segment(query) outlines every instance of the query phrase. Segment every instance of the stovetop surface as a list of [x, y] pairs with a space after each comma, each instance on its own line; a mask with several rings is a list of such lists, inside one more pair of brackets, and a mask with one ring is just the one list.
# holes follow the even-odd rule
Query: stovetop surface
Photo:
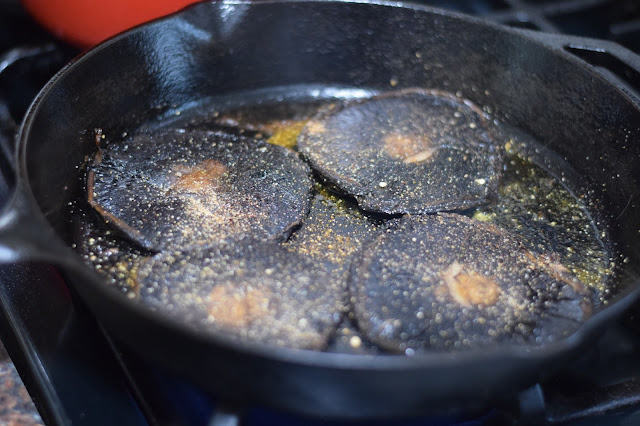
[[[0, 299], [5, 319], [25, 333], [18, 337], [6, 330], [2, 331], [2, 337], [45, 421], [50, 424], [192, 425], [233, 424], [238, 409], [220, 405], [203, 391], [122, 351], [106, 338], [89, 313], [68, 291], [63, 279], [55, 269], [42, 265], [23, 264], [0, 267]], [[404, 420], [401, 424], [412, 425], [435, 424], [480, 424], [543, 423], [581, 425], [612, 424], [625, 425], [640, 424], [640, 305], [619, 322], [581, 358], [552, 379], [511, 397], [505, 402], [482, 412]], [[51, 75], [79, 51], [53, 39], [30, 20], [15, 0], [0, 0], [0, 143], [3, 153], [0, 157], [0, 202], [6, 200], [12, 185], [10, 155], [12, 134], [34, 96]], [[640, 2], [633, 0], [481, 0], [431, 0], [422, 3], [480, 16], [502, 24], [554, 33], [566, 33], [615, 41], [640, 54]], [[244, 424], [333, 425], [355, 423], [302, 418], [258, 407], [241, 410]], [[12, 297], [30, 301], [16, 310], [6, 309]]]

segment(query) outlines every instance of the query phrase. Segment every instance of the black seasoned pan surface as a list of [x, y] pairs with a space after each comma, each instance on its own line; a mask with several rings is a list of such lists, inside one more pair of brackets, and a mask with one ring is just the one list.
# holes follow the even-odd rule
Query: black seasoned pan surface
[[[463, 17], [412, 5], [324, 2], [206, 2], [114, 38], [77, 59], [50, 82], [33, 105], [21, 130], [17, 160], [20, 201], [14, 201], [16, 213], [43, 228], [32, 242], [62, 267], [66, 278], [113, 337], [150, 360], [172, 369], [226, 399], [265, 404], [298, 412], [335, 417], [405, 416], [429, 411], [480, 405], [545, 377], [572, 358], [636, 297], [640, 219], [635, 202], [640, 185], [637, 166], [640, 113], [638, 103], [612, 82], [559, 49], [541, 43], [524, 34]], [[275, 100], [285, 91], [290, 97], [303, 92], [309, 98], [344, 99], [346, 89], [350, 97], [362, 98], [390, 90], [416, 87], [449, 92], [471, 101], [499, 122], [522, 131], [546, 148], [541, 166], [559, 162], [567, 166], [562, 172], [547, 168], [559, 183], [564, 179], [581, 200], [617, 270], [616, 287], [571, 336], [532, 349], [515, 346], [490, 347], [480, 351], [428, 354], [419, 356], [334, 353], [269, 347], [197, 330], [143, 306], [105, 284], [105, 278], [90, 270], [77, 254], [61, 245], [72, 246], [76, 227], [67, 217], [85, 193], [82, 176], [96, 151], [94, 128], [116, 141], [123, 133], [151, 130], [172, 124], [182, 113], [206, 104], [243, 106], [269, 92]]]

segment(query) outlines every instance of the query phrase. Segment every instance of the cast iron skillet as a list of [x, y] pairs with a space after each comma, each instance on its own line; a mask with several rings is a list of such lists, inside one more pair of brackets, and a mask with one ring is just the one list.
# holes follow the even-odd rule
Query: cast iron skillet
[[[540, 37], [428, 8], [394, 3], [310, 2], [224, 2], [202, 3], [109, 40], [75, 60], [48, 83], [30, 109], [20, 131], [17, 149], [17, 190], [0, 220], [2, 231], [1, 259], [8, 262], [35, 259], [55, 264], [111, 335], [146, 358], [176, 371], [227, 400], [265, 404], [301, 413], [333, 417], [365, 417], [420, 414], [455, 403], [457, 407], [478, 404], [524, 387], [562, 367], [639, 296], [638, 267], [640, 263], [640, 128], [640, 103], [605, 76]], [[628, 259], [621, 264], [619, 289], [609, 305], [599, 311], [570, 338], [535, 349], [509, 347], [477, 352], [415, 356], [371, 356], [301, 351], [258, 346], [198, 332], [130, 301], [108, 287], [70, 248], [73, 226], [65, 218], [67, 203], [82, 195], [82, 164], [95, 151], [94, 128], [101, 128], [105, 134], [118, 135], [204, 98], [242, 91], [290, 85], [324, 85], [388, 91], [391, 80], [397, 81], [397, 88], [418, 86], [458, 92], [478, 104], [491, 109], [493, 116], [530, 134], [564, 158], [583, 179], [584, 190], [598, 207], [597, 221], [612, 234], [616, 251]]]

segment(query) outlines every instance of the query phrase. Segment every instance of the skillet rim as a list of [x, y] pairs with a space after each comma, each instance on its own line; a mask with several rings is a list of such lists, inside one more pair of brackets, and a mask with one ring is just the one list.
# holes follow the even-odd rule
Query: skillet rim
[[[580, 59], [556, 46], [552, 46], [522, 31], [459, 13], [408, 2], [397, 2], [382, 0], [275, 0], [253, 1], [237, 0], [209, 1], [205, 0], [188, 6], [177, 12], [135, 27], [112, 37], [79, 55], [66, 65], [49, 80], [34, 99], [29, 107], [18, 132], [15, 157], [16, 177], [15, 193], [27, 199], [27, 211], [21, 213], [36, 218], [55, 236], [55, 247], [64, 246], [66, 250], [58, 254], [57, 266], [64, 271], [78, 276], [98, 294], [113, 304], [153, 323], [154, 327], [161, 327], [183, 335], [200, 345], [215, 346], [217, 350], [221, 348], [264, 359], [322, 368], [360, 370], [403, 370], [410, 368], [424, 370], [432, 368], [447, 368], [490, 361], [517, 360], [536, 363], [574, 351], [596, 334], [607, 322], [619, 315], [640, 297], [640, 278], [625, 284], [625, 288], [613, 297], [608, 305], [603, 307], [579, 326], [577, 330], [567, 337], [539, 346], [494, 346], [484, 349], [459, 352], [445, 352], [423, 353], [411, 356], [382, 354], [370, 355], [335, 353], [261, 345], [210, 332], [202, 332], [180, 321], [159, 312], [153, 311], [136, 301], [128, 299], [106, 284], [101, 276], [81, 261], [80, 256], [59, 237], [40, 208], [29, 183], [27, 161], [29, 136], [34, 121], [42, 104], [59, 81], [73, 75], [74, 70], [85, 61], [125, 39], [154, 25], [179, 18], [202, 9], [219, 5], [238, 5], [243, 4], [258, 8], [264, 5], [288, 3], [300, 5], [320, 3], [335, 4], [357, 4], [367, 6], [378, 6], [395, 9], [408, 9], [464, 21], [477, 26], [486, 26], [512, 37], [519, 37], [537, 45], [590, 74], [592, 78], [600, 80], [640, 111], [640, 101]], [[90, 311], [95, 312], [90, 303], [82, 296]]]

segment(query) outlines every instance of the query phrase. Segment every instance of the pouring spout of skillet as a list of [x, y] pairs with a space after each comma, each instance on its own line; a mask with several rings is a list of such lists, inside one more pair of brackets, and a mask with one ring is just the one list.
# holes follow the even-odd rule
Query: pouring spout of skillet
[[[592, 315], [568, 337], [533, 348], [504, 345], [461, 353], [426, 353], [413, 356], [387, 354], [364, 355], [270, 347], [192, 328], [171, 317], [147, 309], [106, 284], [104, 278], [81, 266], [60, 265], [68, 282], [113, 337], [148, 360], [181, 374], [219, 397], [237, 402], [258, 403], [309, 415], [355, 418], [406, 416], [450, 408], [473, 408], [525, 387], [561, 368], [584, 348], [639, 295], [640, 208], [635, 201], [640, 195], [640, 103], [605, 77], [561, 49], [552, 48], [523, 33], [462, 16], [423, 7], [380, 2], [298, 1], [240, 2], [205, 2], [114, 37], [79, 57], [49, 82], [31, 107], [20, 131], [17, 159], [19, 187], [35, 201], [31, 214], [45, 219], [59, 241], [72, 246], [79, 216], [96, 213], [86, 208], [86, 170], [96, 151], [95, 128], [111, 140], [125, 140], [128, 135], [157, 131], [191, 112], [236, 109], [260, 99], [342, 100], [344, 93], [377, 94], [393, 89], [419, 88], [453, 93], [479, 107], [494, 120], [522, 132], [547, 147], [540, 166], [583, 197], [582, 201], [615, 266], [606, 304], [596, 306]], [[567, 166], [559, 171], [552, 166], [559, 163]]]

